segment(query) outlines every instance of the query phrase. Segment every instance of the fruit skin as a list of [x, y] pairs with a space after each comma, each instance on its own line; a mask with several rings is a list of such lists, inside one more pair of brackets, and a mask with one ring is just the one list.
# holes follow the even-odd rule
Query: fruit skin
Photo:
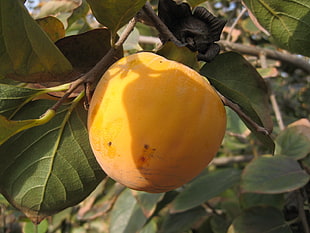
[[122, 58], [109, 68], [98, 83], [90, 104], [88, 119], [89, 138], [94, 153], [98, 162], [106, 173], [113, 179], [133, 189], [154, 193], [170, 191], [188, 182], [200, 173], [210, 162], [220, 147], [226, 128], [226, 114], [225, 109], [219, 97], [207, 80], [193, 70], [177, 62], [168, 60], [155, 54], [147, 52], [141, 52]]

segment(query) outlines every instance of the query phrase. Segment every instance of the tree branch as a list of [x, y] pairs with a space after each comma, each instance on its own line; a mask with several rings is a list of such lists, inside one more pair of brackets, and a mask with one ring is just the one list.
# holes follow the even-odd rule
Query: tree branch
[[[217, 42], [220, 46], [221, 46], [222, 50], [239, 52], [243, 54], [253, 55], [258, 57], [263, 53], [270, 59], [277, 60], [285, 62], [292, 64], [301, 69], [309, 73], [310, 73], [310, 63], [309, 63], [303, 59], [291, 54], [285, 53], [280, 52], [275, 50], [261, 48], [254, 46], [245, 45], [237, 43], [230, 42], [225, 40], [221, 40]], [[161, 43], [160, 39], [156, 37], [146, 36], [140, 36], [139, 38], [139, 42], [149, 44], [156, 44]]]
[[184, 46], [173, 34], [168, 28], [157, 15], [149, 2], [147, 2], [142, 9], [147, 16], [148, 16], [150, 20], [152, 20], [154, 26], [158, 31], [163, 38], [168, 41], [169, 40], [170, 40], [178, 46]]
[[247, 115], [242, 110], [239, 105], [235, 103], [228, 99], [224, 96], [218, 92], [219, 95], [223, 103], [237, 113], [239, 117], [240, 117], [244, 120], [249, 124], [252, 125], [257, 132], [261, 132], [265, 134], [265, 135], [269, 135], [270, 133], [271, 132], [267, 129], [263, 127], [258, 124]]
[[307, 72], [308, 73], [310, 73], [310, 63], [294, 55], [290, 54], [283, 53], [275, 50], [260, 48], [256, 46], [252, 46], [235, 43], [234, 43], [227, 41], [221, 40], [217, 42], [221, 47], [224, 50], [240, 52], [241, 53], [250, 55], [259, 56], [263, 52], [266, 56], [268, 58], [285, 62], [292, 64]]
[[126, 40], [134, 28], [137, 22], [136, 18], [134, 17], [128, 24], [116, 43], [115, 43], [113, 47], [111, 47], [105, 56], [90, 70], [87, 73], [76, 80], [72, 82], [70, 87], [62, 97], [61, 99], [57, 101], [57, 102], [51, 109], [56, 111], [66, 100], [70, 95], [75, 90], [81, 85], [85, 83], [95, 83], [114, 62], [118, 60], [117, 54], [122, 47], [123, 44]]
[[237, 16], [236, 21], [235, 19], [231, 27], [230, 28], [229, 32], [227, 36], [226, 41], [230, 41], [232, 33], [237, 24], [243, 15], [244, 15], [247, 10], [246, 8], [243, 8], [239, 15]]
[[[273, 91], [274, 90], [270, 90], [270, 101], [274, 111], [280, 130], [284, 130], [285, 127], [283, 121], [280, 109], [276, 99], [276, 97]], [[261, 65], [262, 68], [267, 68], [267, 63], [266, 54], [262, 52], [259, 57], [260, 57]], [[267, 81], [269, 81], [268, 79]]]

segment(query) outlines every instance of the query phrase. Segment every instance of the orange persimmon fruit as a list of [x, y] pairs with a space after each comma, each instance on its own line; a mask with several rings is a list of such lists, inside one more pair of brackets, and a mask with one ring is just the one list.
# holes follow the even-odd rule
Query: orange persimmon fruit
[[122, 58], [109, 68], [98, 83], [91, 101], [88, 116], [88, 127], [90, 143], [96, 159], [108, 176], [120, 183], [132, 189], [154, 193], [170, 191], [188, 182], [200, 173], [211, 161], [219, 149], [226, 129], [226, 112], [220, 97], [205, 78], [190, 68], [184, 65], [149, 52], [141, 52]]

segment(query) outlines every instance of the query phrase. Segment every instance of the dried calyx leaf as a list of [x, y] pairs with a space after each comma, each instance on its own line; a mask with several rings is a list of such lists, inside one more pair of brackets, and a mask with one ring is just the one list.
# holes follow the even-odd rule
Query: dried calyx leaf
[[[186, 3], [178, 4], [172, 0], [160, 0], [158, 7], [158, 14], [162, 21], [166, 24], [169, 29], [175, 36], [179, 40], [183, 43], [190, 49], [193, 51], [199, 51], [197, 56], [198, 60], [209, 62], [213, 60], [220, 50], [220, 46], [213, 42], [220, 40], [219, 39], [222, 31], [226, 21], [218, 18], [212, 15], [206, 8], [202, 7], [196, 7], [192, 13], [190, 6]], [[160, 39], [164, 42], [167, 42], [162, 38]]]

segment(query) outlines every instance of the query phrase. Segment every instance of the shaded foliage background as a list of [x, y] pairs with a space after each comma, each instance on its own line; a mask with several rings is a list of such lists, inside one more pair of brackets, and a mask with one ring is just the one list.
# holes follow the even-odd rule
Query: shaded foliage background
[[[101, 0], [62, 0], [36, 1], [4, 0], [0, 2], [0, 64], [0, 193], [0, 232], [143, 232], [244, 233], [255, 232], [304, 232], [309, 233], [310, 169], [310, 65], [309, 61], [310, 3], [300, 0], [285, 1], [247, 0], [243, 2], [236, 0], [187, 0], [191, 7], [200, 6], [206, 7], [212, 14], [227, 21], [218, 44], [221, 48], [221, 54], [211, 63], [198, 62], [196, 58], [197, 53], [169, 42], [162, 46], [157, 28], [150, 26], [149, 18], [143, 16], [115, 56], [119, 57], [140, 51], [155, 51], [163, 56], [183, 63], [195, 69], [208, 78], [212, 85], [231, 102], [227, 108], [228, 120], [227, 131], [221, 148], [213, 162], [195, 179], [182, 187], [167, 193], [153, 194], [130, 190], [105, 176], [96, 162], [89, 146], [85, 122], [87, 113], [82, 105], [85, 93], [82, 88], [71, 94], [70, 98], [40, 118], [69, 88], [68, 82], [78, 79], [93, 68], [104, 55], [109, 53], [130, 20], [147, 1], [139, 0]], [[157, 12], [158, 1], [152, 0], [151, 5]]]

